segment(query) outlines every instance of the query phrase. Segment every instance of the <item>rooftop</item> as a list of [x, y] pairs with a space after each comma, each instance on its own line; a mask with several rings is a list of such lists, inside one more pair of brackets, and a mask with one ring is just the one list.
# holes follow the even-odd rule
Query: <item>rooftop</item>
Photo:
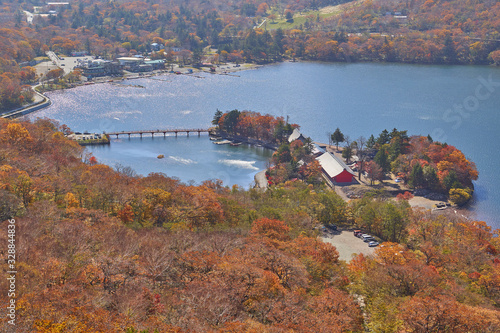
[[327, 152], [316, 158], [324, 170], [328, 175], [331, 179], [341, 173], [345, 170], [355, 176], [355, 174], [341, 159], [330, 153]]
[[117, 60], [128, 61], [139, 61], [143, 60], [142, 58], [132, 57], [119, 57], [121, 58], [117, 58]]
[[302, 135], [299, 130], [295, 128], [290, 136], [289, 135], [288, 142], [290, 143], [298, 139], [300, 139], [300, 138]]
[[144, 62], [147, 64], [160, 64], [165, 63], [165, 60], [160, 59], [158, 60], [150, 60]]

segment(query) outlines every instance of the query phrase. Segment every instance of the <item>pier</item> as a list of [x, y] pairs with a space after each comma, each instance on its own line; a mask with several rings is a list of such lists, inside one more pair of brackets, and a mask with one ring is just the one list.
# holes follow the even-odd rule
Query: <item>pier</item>
[[121, 135], [126, 135], [130, 138], [131, 135], [138, 135], [142, 138], [143, 135], [151, 134], [153, 138], [155, 134], [161, 134], [165, 137], [167, 133], [175, 133], [176, 138], [179, 133], [186, 133], [188, 137], [190, 133], [197, 133], [199, 137], [201, 133], [209, 133], [209, 129], [157, 129], [155, 130], [134, 130], [130, 131], [108, 132], [104, 134], [111, 136], [116, 136], [117, 139]]

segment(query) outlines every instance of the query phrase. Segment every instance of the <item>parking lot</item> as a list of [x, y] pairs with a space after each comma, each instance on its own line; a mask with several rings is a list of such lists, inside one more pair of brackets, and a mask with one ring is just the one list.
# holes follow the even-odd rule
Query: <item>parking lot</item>
[[339, 259], [347, 261], [351, 260], [354, 254], [358, 254], [362, 253], [365, 255], [372, 255], [377, 247], [369, 247], [362, 239], [355, 237], [352, 231], [341, 231], [338, 233], [333, 233], [323, 234], [322, 241], [330, 243], [336, 247], [339, 254]]
[[66, 74], [70, 73], [74, 68], [76, 66], [79, 64], [79, 61], [84, 61], [93, 59], [93, 57], [91, 56], [69, 57], [59, 57], [54, 53], [50, 51], [47, 54], [53, 63], [57, 66], [63, 69], [65, 73]]

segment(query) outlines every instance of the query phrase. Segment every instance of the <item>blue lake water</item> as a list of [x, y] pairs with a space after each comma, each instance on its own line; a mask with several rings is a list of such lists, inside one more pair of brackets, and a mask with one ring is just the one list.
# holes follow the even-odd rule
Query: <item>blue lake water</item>
[[[289, 116], [291, 122], [300, 124], [302, 132], [316, 141], [327, 142], [327, 133], [338, 127], [352, 139], [373, 134], [377, 136], [382, 130], [395, 128], [408, 130], [409, 134], [429, 134], [435, 139], [455, 146], [463, 151], [477, 166], [479, 173], [472, 209], [478, 218], [486, 221], [494, 227], [500, 227], [500, 180], [495, 171], [500, 162], [500, 112], [500, 68], [474, 66], [433, 66], [390, 64], [354, 64], [284, 63], [236, 73], [232, 76], [202, 74], [203, 78], [184, 75], [168, 75], [125, 81], [123, 85], [140, 85], [146, 88], [107, 84], [87, 86], [61, 92], [49, 93], [54, 105], [30, 117], [50, 117], [68, 125], [75, 130], [96, 132], [140, 129], [209, 127], [216, 108], [225, 111], [235, 109], [256, 111], [277, 116]], [[236, 184], [246, 187], [251, 183], [255, 172], [265, 168], [269, 153], [260, 148], [219, 146], [211, 144], [206, 135], [188, 137], [150, 137], [114, 140], [109, 147], [93, 147], [88, 149], [101, 161], [111, 165], [118, 163], [134, 168], [138, 173], [163, 172], [186, 182], [192, 180], [198, 183], [205, 179], [220, 178], [228, 185]], [[155, 157], [163, 153], [166, 158], [159, 160]]]
[[[139, 174], [146, 175], [152, 172], [162, 172], [172, 177], [176, 177], [187, 183], [200, 184], [203, 180], [214, 179], [220, 179], [226, 184], [231, 185], [236, 184], [247, 189], [253, 183], [255, 173], [266, 168], [267, 164], [272, 152], [264, 148], [244, 145], [236, 147], [225, 145], [214, 145], [208, 138], [207, 134], [199, 136], [191, 134], [189, 137], [180, 135], [176, 138], [172, 136], [163, 137], [163, 135], [152, 138], [148, 135], [142, 138], [134, 137], [129, 139], [125, 136], [113, 140], [110, 146], [96, 146], [89, 149], [99, 161], [112, 166], [119, 164], [126, 166], [130, 166]], [[164, 158], [158, 159], [159, 154], [164, 155]]]

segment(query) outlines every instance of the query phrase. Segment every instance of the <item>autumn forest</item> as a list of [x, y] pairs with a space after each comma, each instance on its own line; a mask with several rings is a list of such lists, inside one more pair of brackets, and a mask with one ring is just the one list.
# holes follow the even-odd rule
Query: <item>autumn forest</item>
[[[380, 194], [347, 204], [336, 194], [320, 183], [289, 181], [271, 187], [266, 191], [225, 186], [215, 179], [197, 186], [184, 184], [159, 172], [140, 178], [129, 168], [104, 166], [63, 134], [70, 129], [51, 120], [39, 119], [33, 123], [2, 121], [0, 125], [0, 198], [2, 239], [7, 239], [7, 219], [16, 217], [17, 286], [16, 299], [17, 331], [32, 332], [361, 332], [367, 329], [374, 332], [497, 332], [500, 327], [500, 266], [498, 230], [494, 231], [483, 222], [465, 220], [454, 214], [435, 215], [423, 210], [412, 210], [404, 197], [393, 200]], [[370, 258], [359, 254], [348, 263], [340, 259], [335, 247], [319, 240], [321, 225], [332, 223], [345, 227], [360, 226], [378, 233], [385, 241]], [[7, 333], [11, 326], [3, 316], [0, 326]], [[0, 290], [9, 290], [9, 280], [1, 279]], [[4, 309], [7, 305], [6, 292], [0, 298]], [[1, 250], [3, 262], [7, 262], [7, 251]]]
[[[198, 185], [186, 184], [161, 172], [139, 177], [129, 166], [106, 166], [66, 136], [72, 129], [51, 119], [23, 120], [0, 120], [0, 250], [2, 278], [0, 282], [0, 332], [150, 333], [159, 332], [383, 332], [500, 332], [500, 230], [493, 230], [485, 222], [471, 220], [447, 210], [438, 215], [423, 209], [411, 209], [408, 195], [393, 197], [376, 190], [362, 198], [346, 202], [322, 181], [319, 163], [311, 157], [310, 141], [288, 143], [286, 138], [298, 125], [264, 114], [235, 110], [216, 114], [213, 125], [230, 134], [262, 140], [277, 146], [268, 171], [269, 187], [266, 191], [229, 186], [211, 178]], [[411, 0], [372, 0], [349, 2], [341, 0], [238, 0], [104, 1], [77, 0], [64, 7], [37, 1], [1, 0], [0, 7], [0, 111], [10, 110], [33, 100], [32, 87], [40, 81], [32, 61], [45, 60], [47, 50], [64, 56], [81, 50], [108, 60], [147, 53], [151, 58], [186, 64], [236, 62], [268, 63], [281, 61], [310, 60], [350, 62], [366, 61], [494, 66], [500, 64], [500, 2], [493, 0]], [[455, 147], [395, 129], [364, 141], [379, 152], [365, 167], [369, 178], [376, 180], [391, 172], [415, 188], [430, 189], [462, 202], [469, 200], [478, 175], [475, 166]], [[341, 260], [335, 246], [321, 240], [323, 226], [333, 224], [346, 230], [361, 228], [382, 240], [372, 256], [354, 255], [350, 261]], [[37, 10], [56, 12], [28, 20], [25, 13]], [[8, 306], [14, 302], [15, 326], [9, 323]], [[14, 290], [9, 275], [9, 263], [16, 269]], [[68, 79], [60, 68], [53, 78]], [[163, 46], [158, 52], [151, 49], [152, 42]]]

